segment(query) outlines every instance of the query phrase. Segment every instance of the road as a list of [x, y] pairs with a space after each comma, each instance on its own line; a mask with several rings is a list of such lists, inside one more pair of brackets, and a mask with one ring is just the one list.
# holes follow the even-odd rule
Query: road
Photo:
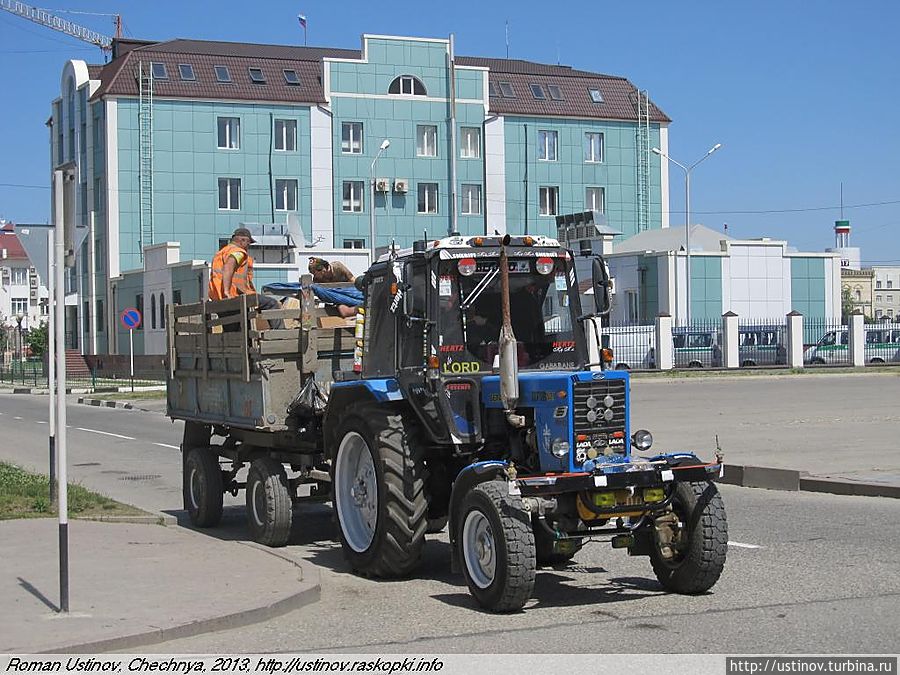
[[[713, 592], [696, 598], [662, 594], [645, 558], [631, 558], [600, 543], [586, 547], [569, 567], [539, 572], [534, 598], [520, 614], [493, 616], [476, 609], [460, 577], [450, 574], [446, 534], [428, 542], [423, 568], [414, 580], [376, 583], [350, 574], [337, 544], [329, 507], [306, 504], [297, 509], [289, 553], [315, 564], [322, 576], [322, 601], [271, 622], [152, 646], [148, 653], [194, 653], [294, 651], [447, 652], [554, 652], [581, 649], [593, 652], [894, 652], [900, 629], [900, 568], [895, 543], [900, 537], [900, 500], [779, 492], [721, 486], [729, 516], [730, 542], [726, 571]], [[632, 392], [636, 426], [653, 428], [660, 446], [713, 448], [706, 435], [715, 431], [733, 462], [748, 457], [813, 460], [821, 454], [824, 464], [837, 470], [895, 465], [897, 448], [887, 441], [897, 433], [891, 402], [895, 400], [900, 377], [811, 377], [635, 382]], [[153, 510], [174, 511], [180, 507], [180, 428], [158, 414], [69, 406], [70, 476], [117, 499]], [[0, 426], [4, 439], [0, 457], [44, 470], [46, 460], [46, 397], [0, 396]], [[243, 507], [229, 506], [223, 526], [201, 536], [244, 539]], [[249, 574], [246, 583], [265, 584]], [[855, 455], [856, 463], [842, 464]]]

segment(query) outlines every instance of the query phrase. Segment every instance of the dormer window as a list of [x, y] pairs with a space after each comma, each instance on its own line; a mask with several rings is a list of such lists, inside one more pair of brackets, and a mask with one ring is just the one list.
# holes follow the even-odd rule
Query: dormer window
[[427, 92], [423, 83], [417, 77], [406, 75], [397, 77], [393, 80], [389, 88], [389, 94], [426, 96]]
[[187, 81], [192, 81], [196, 80], [196, 78], [192, 64], [179, 64], [179, 73], [182, 80]]
[[601, 91], [599, 89], [591, 88], [589, 91], [590, 97], [593, 103], [603, 103], [604, 101]]
[[287, 85], [297, 85], [301, 84], [300, 80], [296, 71], [292, 69], [283, 69], [284, 78]]
[[256, 67], [252, 67], [248, 68], [251, 81], [256, 84], [264, 84], [266, 80], [262, 70]]
[[232, 83], [230, 72], [227, 66], [221, 65], [214, 66], [216, 78], [219, 83]]
[[164, 63], [155, 62], [151, 62], [151, 70], [153, 79], [163, 80], [168, 79], [167, 69]]

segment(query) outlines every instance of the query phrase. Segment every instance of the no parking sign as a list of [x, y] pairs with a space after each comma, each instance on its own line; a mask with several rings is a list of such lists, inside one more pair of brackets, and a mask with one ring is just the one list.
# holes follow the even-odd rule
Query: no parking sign
[[141, 325], [142, 319], [141, 313], [138, 309], [131, 307], [122, 310], [119, 316], [120, 322], [126, 330], [135, 330]]

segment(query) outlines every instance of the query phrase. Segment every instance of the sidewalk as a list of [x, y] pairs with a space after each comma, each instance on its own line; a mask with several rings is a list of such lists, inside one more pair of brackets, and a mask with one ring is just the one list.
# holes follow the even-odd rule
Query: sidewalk
[[291, 559], [285, 550], [266, 549], [254, 544], [223, 540], [175, 527], [71, 521], [69, 526], [70, 554], [70, 614], [58, 614], [59, 588], [57, 539], [58, 525], [56, 519], [25, 519], [0, 523], [0, 652], [26, 653], [63, 652], [97, 652], [126, 649], [267, 620], [319, 599], [318, 574], [312, 566]]

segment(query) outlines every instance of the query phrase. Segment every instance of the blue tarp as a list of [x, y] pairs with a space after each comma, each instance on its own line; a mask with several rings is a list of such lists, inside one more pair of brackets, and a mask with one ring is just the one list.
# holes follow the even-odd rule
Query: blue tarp
[[[359, 306], [363, 304], [363, 293], [354, 287], [344, 287], [340, 288], [324, 287], [317, 284], [311, 284], [310, 287], [318, 298], [323, 301], [334, 304], [341, 304], [351, 306]], [[263, 292], [278, 295], [285, 295], [296, 296], [302, 288], [301, 284], [296, 282], [276, 282], [263, 287]]]

